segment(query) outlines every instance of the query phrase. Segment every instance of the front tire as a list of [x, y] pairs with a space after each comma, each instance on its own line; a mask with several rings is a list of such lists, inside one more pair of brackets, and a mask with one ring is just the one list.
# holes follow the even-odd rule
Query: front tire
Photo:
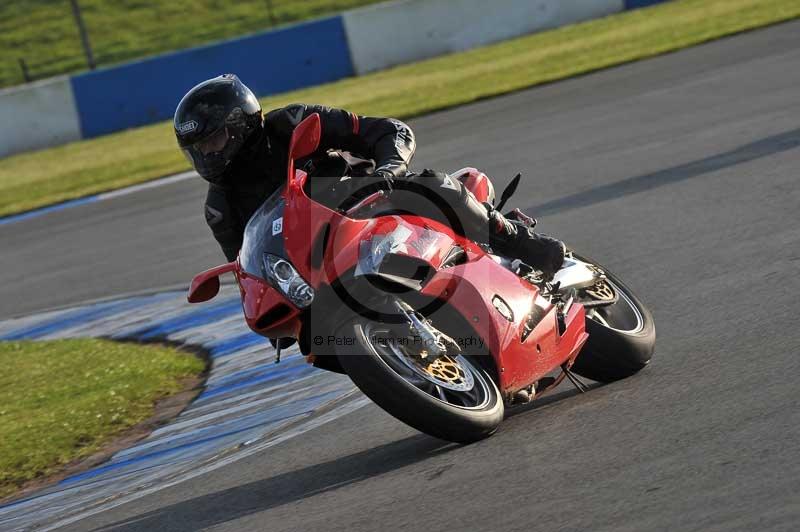
[[[606, 273], [607, 281], [619, 295], [617, 301], [611, 305], [587, 309], [586, 328], [589, 338], [571, 369], [579, 375], [600, 382], [611, 382], [631, 376], [641, 370], [650, 362], [655, 346], [656, 334], [653, 316], [647, 308], [621, 280], [597, 264]], [[596, 265], [594, 261], [575, 255], [581, 260]]]
[[[458, 443], [470, 443], [487, 437], [495, 432], [504, 415], [504, 405], [497, 386], [486, 371], [467, 357], [458, 355], [447, 359], [449, 366], [439, 373], [441, 378], [450, 376], [452, 382], [426, 378], [423, 372], [417, 371], [409, 361], [400, 358], [406, 356], [398, 347], [397, 337], [391, 341], [391, 328], [372, 322], [361, 316], [356, 316], [349, 319], [337, 330], [354, 340], [353, 345], [335, 347], [341, 365], [359, 389], [379, 406], [393, 416], [420, 431], [441, 439]], [[466, 390], [471, 379], [472, 387]]]

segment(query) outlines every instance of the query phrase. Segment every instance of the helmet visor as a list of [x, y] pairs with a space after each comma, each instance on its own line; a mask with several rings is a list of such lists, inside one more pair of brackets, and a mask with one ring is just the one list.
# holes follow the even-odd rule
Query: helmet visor
[[183, 153], [200, 176], [208, 180], [213, 180], [219, 178], [226, 168], [231, 158], [240, 146], [235, 136], [231, 135], [227, 127], [223, 127], [207, 137], [183, 149]]
[[205, 156], [215, 153], [220, 153], [224, 150], [229, 138], [227, 126], [214, 133], [209, 137], [198, 142], [194, 145], [201, 154]]

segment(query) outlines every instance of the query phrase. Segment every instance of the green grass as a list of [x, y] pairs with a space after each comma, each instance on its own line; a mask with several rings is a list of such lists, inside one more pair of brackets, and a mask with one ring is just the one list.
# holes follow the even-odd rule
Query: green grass
[[[265, 30], [273, 26], [273, 21], [279, 25], [334, 13], [381, 0], [101, 0], [79, 0], [97, 65], [102, 66], [155, 54]], [[22, 83], [24, 79], [18, 60], [25, 60], [34, 79], [85, 70], [87, 66], [77, 29], [68, 0], [2, 0], [0, 8], [0, 87]], [[270, 1], [274, 7], [272, 19], [267, 8]]]
[[204, 363], [193, 355], [162, 346], [121, 343], [96, 339], [74, 339], [76, 340], [0, 342], [0, 435], [0, 498], [11, 494], [26, 482], [52, 474], [65, 464], [92, 454], [115, 435], [151, 416], [156, 399], [181, 390], [180, 379], [198, 374], [204, 370]]
[[[267, 110], [296, 100], [344, 107], [361, 114], [408, 117], [667, 52], [728, 35], [800, 16], [800, 0], [677, 0], [656, 6], [532, 35], [461, 53], [441, 57], [364, 76], [263, 99], [262, 103]], [[144, 181], [189, 168], [177, 149], [170, 124], [165, 122], [100, 138], [0, 160], [0, 215], [23, 211], [48, 204]]]

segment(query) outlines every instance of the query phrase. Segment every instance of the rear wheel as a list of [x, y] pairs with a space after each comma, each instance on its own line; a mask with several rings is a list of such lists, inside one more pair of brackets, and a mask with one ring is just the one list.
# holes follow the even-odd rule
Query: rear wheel
[[498, 389], [490, 375], [473, 360], [461, 354], [449, 353], [431, 363], [420, 356], [421, 347], [409, 341], [407, 336], [396, 334], [397, 326], [372, 322], [361, 316], [356, 316], [347, 320], [338, 331], [354, 339], [353, 345], [335, 347], [341, 365], [360, 390], [388, 413], [416, 429], [438, 438], [459, 443], [467, 443], [482, 439], [495, 432], [504, 415], [504, 406]]
[[[628, 377], [639, 371], [649, 363], [654, 351], [656, 335], [654, 321], [651, 313], [626, 285], [607, 270], [597, 265], [605, 273], [607, 286], [616, 294], [616, 301], [609, 305], [586, 308], [586, 329], [590, 336], [572, 367], [575, 373], [596, 381], [609, 382]], [[589, 259], [578, 257], [592, 264], [597, 264]]]

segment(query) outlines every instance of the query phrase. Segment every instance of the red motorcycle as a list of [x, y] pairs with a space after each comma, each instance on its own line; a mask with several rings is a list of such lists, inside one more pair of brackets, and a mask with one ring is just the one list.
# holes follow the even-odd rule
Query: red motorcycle
[[[290, 143], [287, 184], [268, 198], [248, 222], [238, 260], [201, 273], [193, 279], [188, 299], [193, 303], [209, 300], [219, 292], [219, 275], [232, 271], [239, 283], [245, 319], [251, 330], [270, 339], [278, 352], [295, 339], [309, 362], [320, 368], [347, 374], [359, 389], [390, 414], [417, 429], [441, 439], [464, 443], [490, 436], [502, 421], [505, 405], [526, 402], [556, 387], [566, 376], [583, 392], [587, 387], [576, 375], [607, 383], [634, 374], [649, 362], [656, 341], [652, 314], [619, 279], [590, 259], [569, 252], [561, 270], [550, 281], [522, 261], [493, 254], [491, 249], [461, 236], [446, 223], [393, 208], [392, 193], [374, 192], [346, 210], [335, 210], [311, 199], [308, 172], [294, 169], [296, 162], [316, 152], [321, 134], [319, 115], [312, 115], [297, 126]], [[494, 191], [486, 175], [470, 167], [453, 173], [480, 201], [494, 202]], [[502, 194], [501, 205], [512, 194], [518, 179]], [[517, 212], [517, 223], [528, 224], [536, 222]]]

